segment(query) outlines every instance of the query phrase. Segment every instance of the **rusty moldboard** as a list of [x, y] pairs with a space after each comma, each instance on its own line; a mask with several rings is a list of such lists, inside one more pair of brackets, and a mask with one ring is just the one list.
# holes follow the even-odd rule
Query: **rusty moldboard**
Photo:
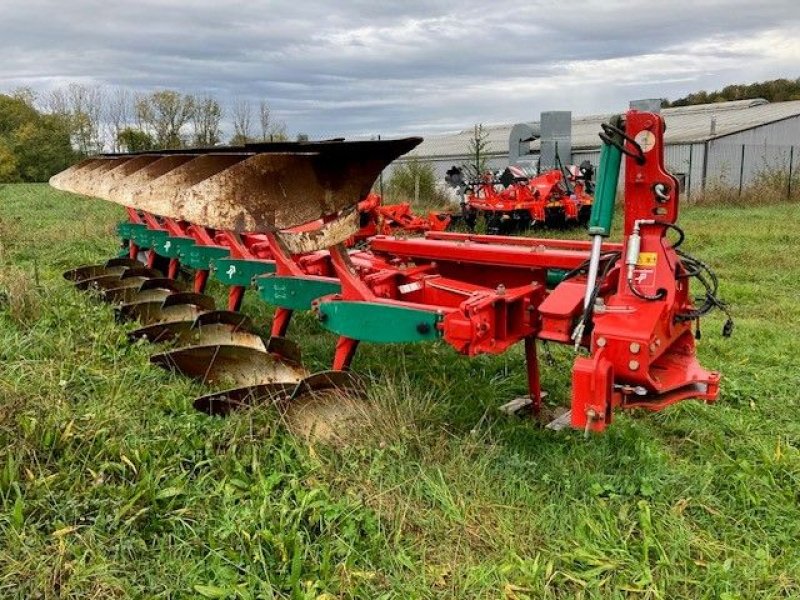
[[368, 194], [377, 176], [388, 164], [420, 143], [421, 137], [387, 141], [256, 144], [247, 146], [161, 153], [106, 155], [86, 160], [51, 178], [50, 184], [57, 189], [97, 197], [160, 216], [240, 233], [290, 228], [320, 219], [327, 219], [355, 205]]

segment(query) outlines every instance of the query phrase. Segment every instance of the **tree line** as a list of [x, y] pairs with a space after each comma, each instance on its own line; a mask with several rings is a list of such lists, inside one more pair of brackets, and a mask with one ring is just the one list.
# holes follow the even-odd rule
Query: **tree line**
[[800, 78], [794, 79], [783, 78], [748, 84], [734, 84], [723, 87], [721, 90], [709, 92], [702, 90], [672, 101], [664, 100], [661, 106], [668, 107], [674, 107], [759, 98], [763, 98], [771, 102], [800, 100]]
[[[212, 94], [186, 94], [167, 88], [146, 93], [136, 93], [124, 88], [109, 89], [74, 83], [39, 96], [27, 88], [17, 89], [8, 94], [0, 94], [0, 183], [43, 181], [85, 156], [106, 152], [134, 152], [152, 150], [215, 146], [225, 143], [236, 145], [258, 141], [284, 141], [288, 139], [285, 123], [274, 119], [266, 100], [255, 102], [242, 98], [235, 99], [227, 110]], [[228, 123], [232, 129], [227, 136], [222, 123]]]

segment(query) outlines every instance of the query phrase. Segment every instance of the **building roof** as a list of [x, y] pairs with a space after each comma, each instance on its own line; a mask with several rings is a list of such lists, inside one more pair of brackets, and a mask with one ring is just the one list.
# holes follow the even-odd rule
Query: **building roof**
[[[668, 108], [662, 109], [661, 113], [665, 119], [667, 127], [665, 138], [665, 144], [677, 144], [702, 142], [747, 130], [765, 124], [800, 115], [800, 101], [792, 101], [771, 103], [761, 98], [755, 99]], [[473, 127], [456, 133], [428, 136], [412, 154], [427, 157], [463, 156], [469, 152], [469, 144], [474, 135]], [[572, 150], [590, 150], [599, 148], [599, 134], [601, 124], [609, 119], [611, 114], [576, 116], [572, 122]], [[486, 155], [504, 155], [508, 153], [509, 137], [513, 124], [483, 125], [487, 144]], [[538, 141], [531, 144], [531, 151], [538, 151]], [[539, 122], [528, 122], [534, 127]]]

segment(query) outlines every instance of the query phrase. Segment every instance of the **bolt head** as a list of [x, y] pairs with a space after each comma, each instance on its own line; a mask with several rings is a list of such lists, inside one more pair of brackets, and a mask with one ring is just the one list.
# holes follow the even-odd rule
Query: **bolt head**
[[607, 343], [607, 339], [603, 337], [599, 337], [596, 341], [596, 345], [601, 348], [605, 347]]
[[641, 348], [640, 344], [635, 342], [632, 342], [629, 348], [631, 353], [635, 354], [639, 352]]
[[630, 370], [636, 370], [640, 367], [639, 361], [635, 360], [631, 360], [628, 365]]

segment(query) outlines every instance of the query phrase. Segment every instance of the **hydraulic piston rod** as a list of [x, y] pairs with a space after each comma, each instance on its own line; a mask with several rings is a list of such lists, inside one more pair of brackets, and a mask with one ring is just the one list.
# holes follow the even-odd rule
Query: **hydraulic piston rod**
[[603, 240], [610, 235], [621, 164], [623, 137], [622, 130], [624, 126], [622, 115], [615, 115], [610, 122], [609, 132], [603, 139], [595, 198], [592, 208], [588, 229], [589, 233], [592, 237], [592, 245], [588, 270], [586, 290], [584, 298], [584, 312], [572, 335], [576, 351], [580, 346], [587, 323], [586, 319], [596, 286]]

